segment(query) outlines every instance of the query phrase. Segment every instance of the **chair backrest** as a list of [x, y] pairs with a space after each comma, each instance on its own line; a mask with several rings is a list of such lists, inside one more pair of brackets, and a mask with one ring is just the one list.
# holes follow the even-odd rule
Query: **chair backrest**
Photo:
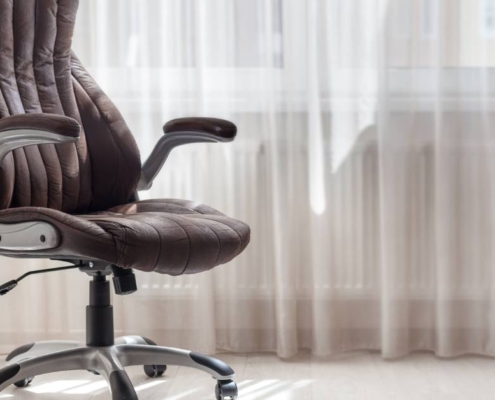
[[44, 145], [21, 148], [8, 155], [0, 167], [0, 209], [24, 206], [48, 207], [70, 213], [81, 213], [101, 210], [128, 202], [135, 192], [140, 175], [140, 157], [136, 142], [119, 112], [90, 76], [70, 49], [78, 4], [78, 0], [0, 0], [0, 118], [21, 113], [46, 113], [64, 115], [78, 120], [82, 126], [81, 137], [77, 144]]

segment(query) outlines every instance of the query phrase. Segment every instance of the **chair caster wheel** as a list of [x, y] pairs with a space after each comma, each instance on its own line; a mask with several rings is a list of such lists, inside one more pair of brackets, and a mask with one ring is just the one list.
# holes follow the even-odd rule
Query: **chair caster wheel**
[[144, 371], [147, 376], [151, 378], [160, 377], [164, 374], [168, 366], [164, 365], [145, 365], [144, 367]]
[[34, 377], [29, 377], [14, 383], [15, 386], [19, 388], [23, 388], [26, 387], [33, 381]]
[[238, 390], [237, 386], [235, 382], [231, 380], [224, 381], [218, 381], [215, 391], [216, 399], [219, 400], [233, 400], [237, 399], [238, 394]]

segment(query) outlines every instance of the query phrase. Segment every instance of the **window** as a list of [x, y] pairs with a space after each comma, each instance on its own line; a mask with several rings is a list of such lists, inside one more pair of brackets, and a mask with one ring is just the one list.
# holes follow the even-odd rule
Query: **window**
[[480, 22], [481, 34], [483, 39], [491, 39], [495, 38], [495, 0], [482, 0], [480, 6]]

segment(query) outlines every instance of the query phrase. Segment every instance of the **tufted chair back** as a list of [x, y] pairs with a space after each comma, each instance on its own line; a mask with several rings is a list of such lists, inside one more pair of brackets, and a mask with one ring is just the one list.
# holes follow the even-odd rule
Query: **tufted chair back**
[[139, 151], [132, 135], [119, 112], [94, 81], [71, 50], [71, 43], [79, 0], [0, 0], [0, 118], [23, 113], [46, 113], [64, 115], [75, 119], [82, 125], [81, 138], [76, 144], [42, 145], [17, 149], [6, 157], [0, 167], [0, 209], [25, 206], [46, 207], [74, 214], [103, 210], [129, 201], [135, 192], [140, 175], [141, 165]]

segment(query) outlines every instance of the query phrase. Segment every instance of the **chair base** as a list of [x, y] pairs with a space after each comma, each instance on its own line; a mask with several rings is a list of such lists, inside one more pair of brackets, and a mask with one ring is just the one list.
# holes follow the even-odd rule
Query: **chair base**
[[[86, 345], [68, 341], [45, 341], [22, 346], [12, 351], [6, 360], [8, 365], [0, 371], [0, 392], [12, 383], [19, 387], [27, 386], [35, 376], [49, 373], [73, 370], [85, 370], [101, 375], [109, 384], [113, 400], [139, 400], [124, 367], [140, 365], [145, 367], [145, 371], [148, 376], [161, 376], [168, 365], [182, 366], [196, 368], [208, 373], [217, 380], [216, 395], [217, 400], [233, 400], [237, 398], [237, 387], [233, 381], [235, 373], [227, 364], [215, 358], [185, 350], [157, 346], [152, 340], [139, 336], [127, 336], [114, 339], [113, 308], [111, 304], [110, 285], [106, 278], [113, 270], [115, 276], [115, 268], [111, 269], [104, 265], [100, 268], [92, 263], [91, 269], [85, 272], [91, 275], [89, 303], [86, 314]], [[121, 274], [117, 277], [129, 279], [129, 273]], [[131, 293], [135, 290], [124, 290], [122, 294]]]
[[0, 371], [0, 391], [12, 384], [19, 386], [28, 386], [31, 377], [49, 373], [73, 370], [86, 370], [100, 374], [109, 384], [112, 395], [112, 400], [139, 400], [124, 367], [137, 365], [148, 366], [165, 366], [172, 365], [196, 368], [209, 374], [218, 381], [216, 392], [216, 397], [221, 400], [226, 399], [232, 400], [237, 398], [237, 388], [233, 380], [235, 375], [233, 370], [226, 364], [215, 358], [185, 350], [153, 345], [151, 340], [138, 336], [128, 336], [115, 339], [115, 345], [102, 347], [85, 346], [76, 342], [64, 341], [53, 341], [39, 342], [20, 347], [12, 352], [7, 358], [8, 365]]

